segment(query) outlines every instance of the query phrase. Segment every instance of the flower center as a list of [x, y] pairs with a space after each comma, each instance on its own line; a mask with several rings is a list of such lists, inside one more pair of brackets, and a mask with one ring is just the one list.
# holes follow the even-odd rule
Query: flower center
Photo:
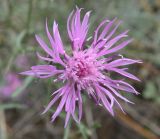
[[87, 54], [89, 53], [85, 51], [82, 51], [78, 52], [74, 52], [73, 54], [73, 58], [72, 56], [69, 60], [66, 68], [67, 74], [68, 77], [74, 79], [74, 80], [79, 82], [79, 80], [85, 79], [93, 75], [94, 75], [94, 73], [97, 69], [96, 64], [96, 60], [94, 56], [92, 55], [94, 54]]
[[99, 79], [104, 77], [104, 75], [100, 72], [102, 72], [104, 68], [103, 65], [103, 61], [101, 61], [97, 60], [97, 56], [94, 51], [93, 49], [87, 49], [87, 50], [75, 52], [74, 50], [73, 55], [73, 56], [68, 58], [67, 62], [66, 63], [66, 71], [63, 76], [62, 79], [65, 80], [69, 80], [75, 82], [79, 87], [84, 89], [86, 88], [90, 88], [94, 82], [98, 81]]
[[88, 64], [88, 62], [87, 64], [84, 60], [78, 59], [74, 59], [75, 61], [75, 65], [73, 67], [73, 71], [75, 71], [75, 75], [76, 75], [80, 78], [84, 77], [90, 74], [91, 70], [90, 72], [90, 68]]

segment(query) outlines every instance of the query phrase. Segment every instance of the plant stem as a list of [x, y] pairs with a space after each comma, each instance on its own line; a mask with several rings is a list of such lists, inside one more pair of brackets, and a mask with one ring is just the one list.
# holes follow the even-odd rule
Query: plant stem
[[0, 110], [0, 139], [7, 139], [7, 136], [6, 125], [4, 111], [2, 110]]
[[71, 124], [71, 120], [70, 120], [67, 127], [65, 128], [64, 135], [63, 139], [68, 139], [70, 130]]

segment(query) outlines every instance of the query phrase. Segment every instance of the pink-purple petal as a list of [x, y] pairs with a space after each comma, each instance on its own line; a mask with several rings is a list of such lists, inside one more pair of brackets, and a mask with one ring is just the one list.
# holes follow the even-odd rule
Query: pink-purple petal
[[54, 57], [54, 53], [47, 45], [42, 39], [40, 39], [42, 38], [37, 35], [35, 35], [36, 39], [39, 44], [47, 54], [48, 54], [52, 57]]
[[114, 68], [109, 68], [108, 70], [116, 72], [124, 76], [137, 81], [139, 81], [141, 80], [137, 78], [137, 77], [130, 73], [125, 71], [125, 70]]
[[134, 60], [126, 58], [121, 58], [123, 59], [118, 59], [111, 62], [105, 65], [107, 67], [116, 67], [128, 65], [136, 63], [141, 63], [141, 61], [139, 60]]

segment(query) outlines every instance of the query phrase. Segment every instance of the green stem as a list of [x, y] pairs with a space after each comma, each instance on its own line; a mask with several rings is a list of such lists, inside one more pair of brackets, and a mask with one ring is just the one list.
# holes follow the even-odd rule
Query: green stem
[[71, 124], [71, 120], [70, 120], [67, 127], [65, 128], [64, 135], [63, 139], [68, 139], [70, 131]]
[[0, 121], [0, 139], [7, 139], [7, 133], [6, 122], [4, 112], [3, 110], [0, 110], [0, 118], [1, 116]]
[[27, 77], [26, 78], [24, 81], [23, 85], [15, 91], [12, 95], [12, 97], [16, 97], [17, 96], [25, 90], [29, 84], [33, 81], [33, 77], [29, 77], [31, 76]]
[[17, 38], [15, 44], [15, 48], [12, 53], [11, 57], [9, 59], [5, 69], [4, 74], [8, 73], [9, 69], [10, 71], [11, 66], [13, 66], [13, 64], [12, 64], [16, 56], [20, 49], [22, 41], [26, 34], [26, 31], [25, 30], [21, 32]]
[[77, 124], [78, 127], [81, 134], [82, 134], [83, 138], [84, 139], [88, 139], [88, 134], [87, 136], [86, 130], [84, 125], [80, 123], [81, 124]]
[[26, 24], [26, 28], [27, 33], [28, 35], [29, 31], [31, 20], [32, 11], [33, 5], [33, 0], [29, 0], [28, 11], [27, 19]]

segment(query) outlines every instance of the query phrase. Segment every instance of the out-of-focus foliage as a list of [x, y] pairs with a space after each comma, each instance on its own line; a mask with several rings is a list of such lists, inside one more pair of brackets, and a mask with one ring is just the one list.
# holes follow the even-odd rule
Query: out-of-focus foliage
[[[50, 124], [49, 120], [50, 114], [43, 116], [39, 115], [42, 111], [44, 107], [49, 101], [51, 92], [57, 89], [61, 84], [55, 85], [52, 80], [42, 80], [19, 76], [23, 84], [13, 92], [11, 97], [6, 99], [0, 98], [0, 115], [6, 118], [6, 123], [2, 123], [4, 118], [0, 118], [0, 123], [6, 124], [8, 130], [1, 133], [0, 138], [5, 134], [13, 139], [25, 139], [28, 137], [29, 139], [54, 138], [68, 138], [75, 139], [82, 138], [86, 139], [90, 138], [95, 139], [122, 139], [141, 139], [142, 137], [147, 138], [152, 138], [156, 136], [160, 136], [159, 118], [160, 114], [158, 110], [160, 103], [160, 0], [74, 0], [0, 0], [0, 82], [0, 86], [5, 85], [5, 75], [11, 72], [18, 73], [27, 69], [34, 64], [43, 62], [37, 59], [36, 51], [42, 51], [35, 40], [34, 35], [38, 34], [48, 41], [45, 35], [45, 20], [48, 19], [50, 28], [51, 30], [54, 19], [58, 22], [62, 38], [66, 48], [69, 50], [69, 43], [66, 28], [67, 17], [76, 5], [83, 8], [86, 11], [91, 9], [92, 17], [91, 17], [89, 37], [97, 25], [105, 18], [112, 19], [116, 17], [124, 22], [119, 30], [130, 29], [129, 35], [134, 39], [133, 43], [123, 50], [122, 52], [124, 56], [143, 60], [143, 64], [135, 66], [131, 69], [133, 73], [139, 77], [142, 81], [141, 83], [131, 82], [141, 94], [135, 97], [130, 95], [128, 96], [131, 100], [135, 100], [135, 106], [129, 107], [124, 104], [126, 112], [136, 121], [138, 121], [142, 127], [148, 127], [143, 130], [137, 131], [135, 124], [128, 124], [127, 117], [123, 122], [123, 117], [112, 118], [103, 110], [92, 105], [88, 99], [84, 98], [85, 100], [83, 119], [80, 125], [71, 124], [64, 132], [63, 125], [64, 113], [54, 124]], [[23, 59], [20, 55], [26, 56], [27, 62], [23, 63]], [[16, 59], [22, 59], [22, 63], [18, 64], [20, 61]], [[130, 127], [131, 131], [125, 126]], [[142, 116], [145, 120], [141, 120]], [[36, 130], [28, 130], [33, 128]], [[88, 105], [93, 106], [88, 108]]]

